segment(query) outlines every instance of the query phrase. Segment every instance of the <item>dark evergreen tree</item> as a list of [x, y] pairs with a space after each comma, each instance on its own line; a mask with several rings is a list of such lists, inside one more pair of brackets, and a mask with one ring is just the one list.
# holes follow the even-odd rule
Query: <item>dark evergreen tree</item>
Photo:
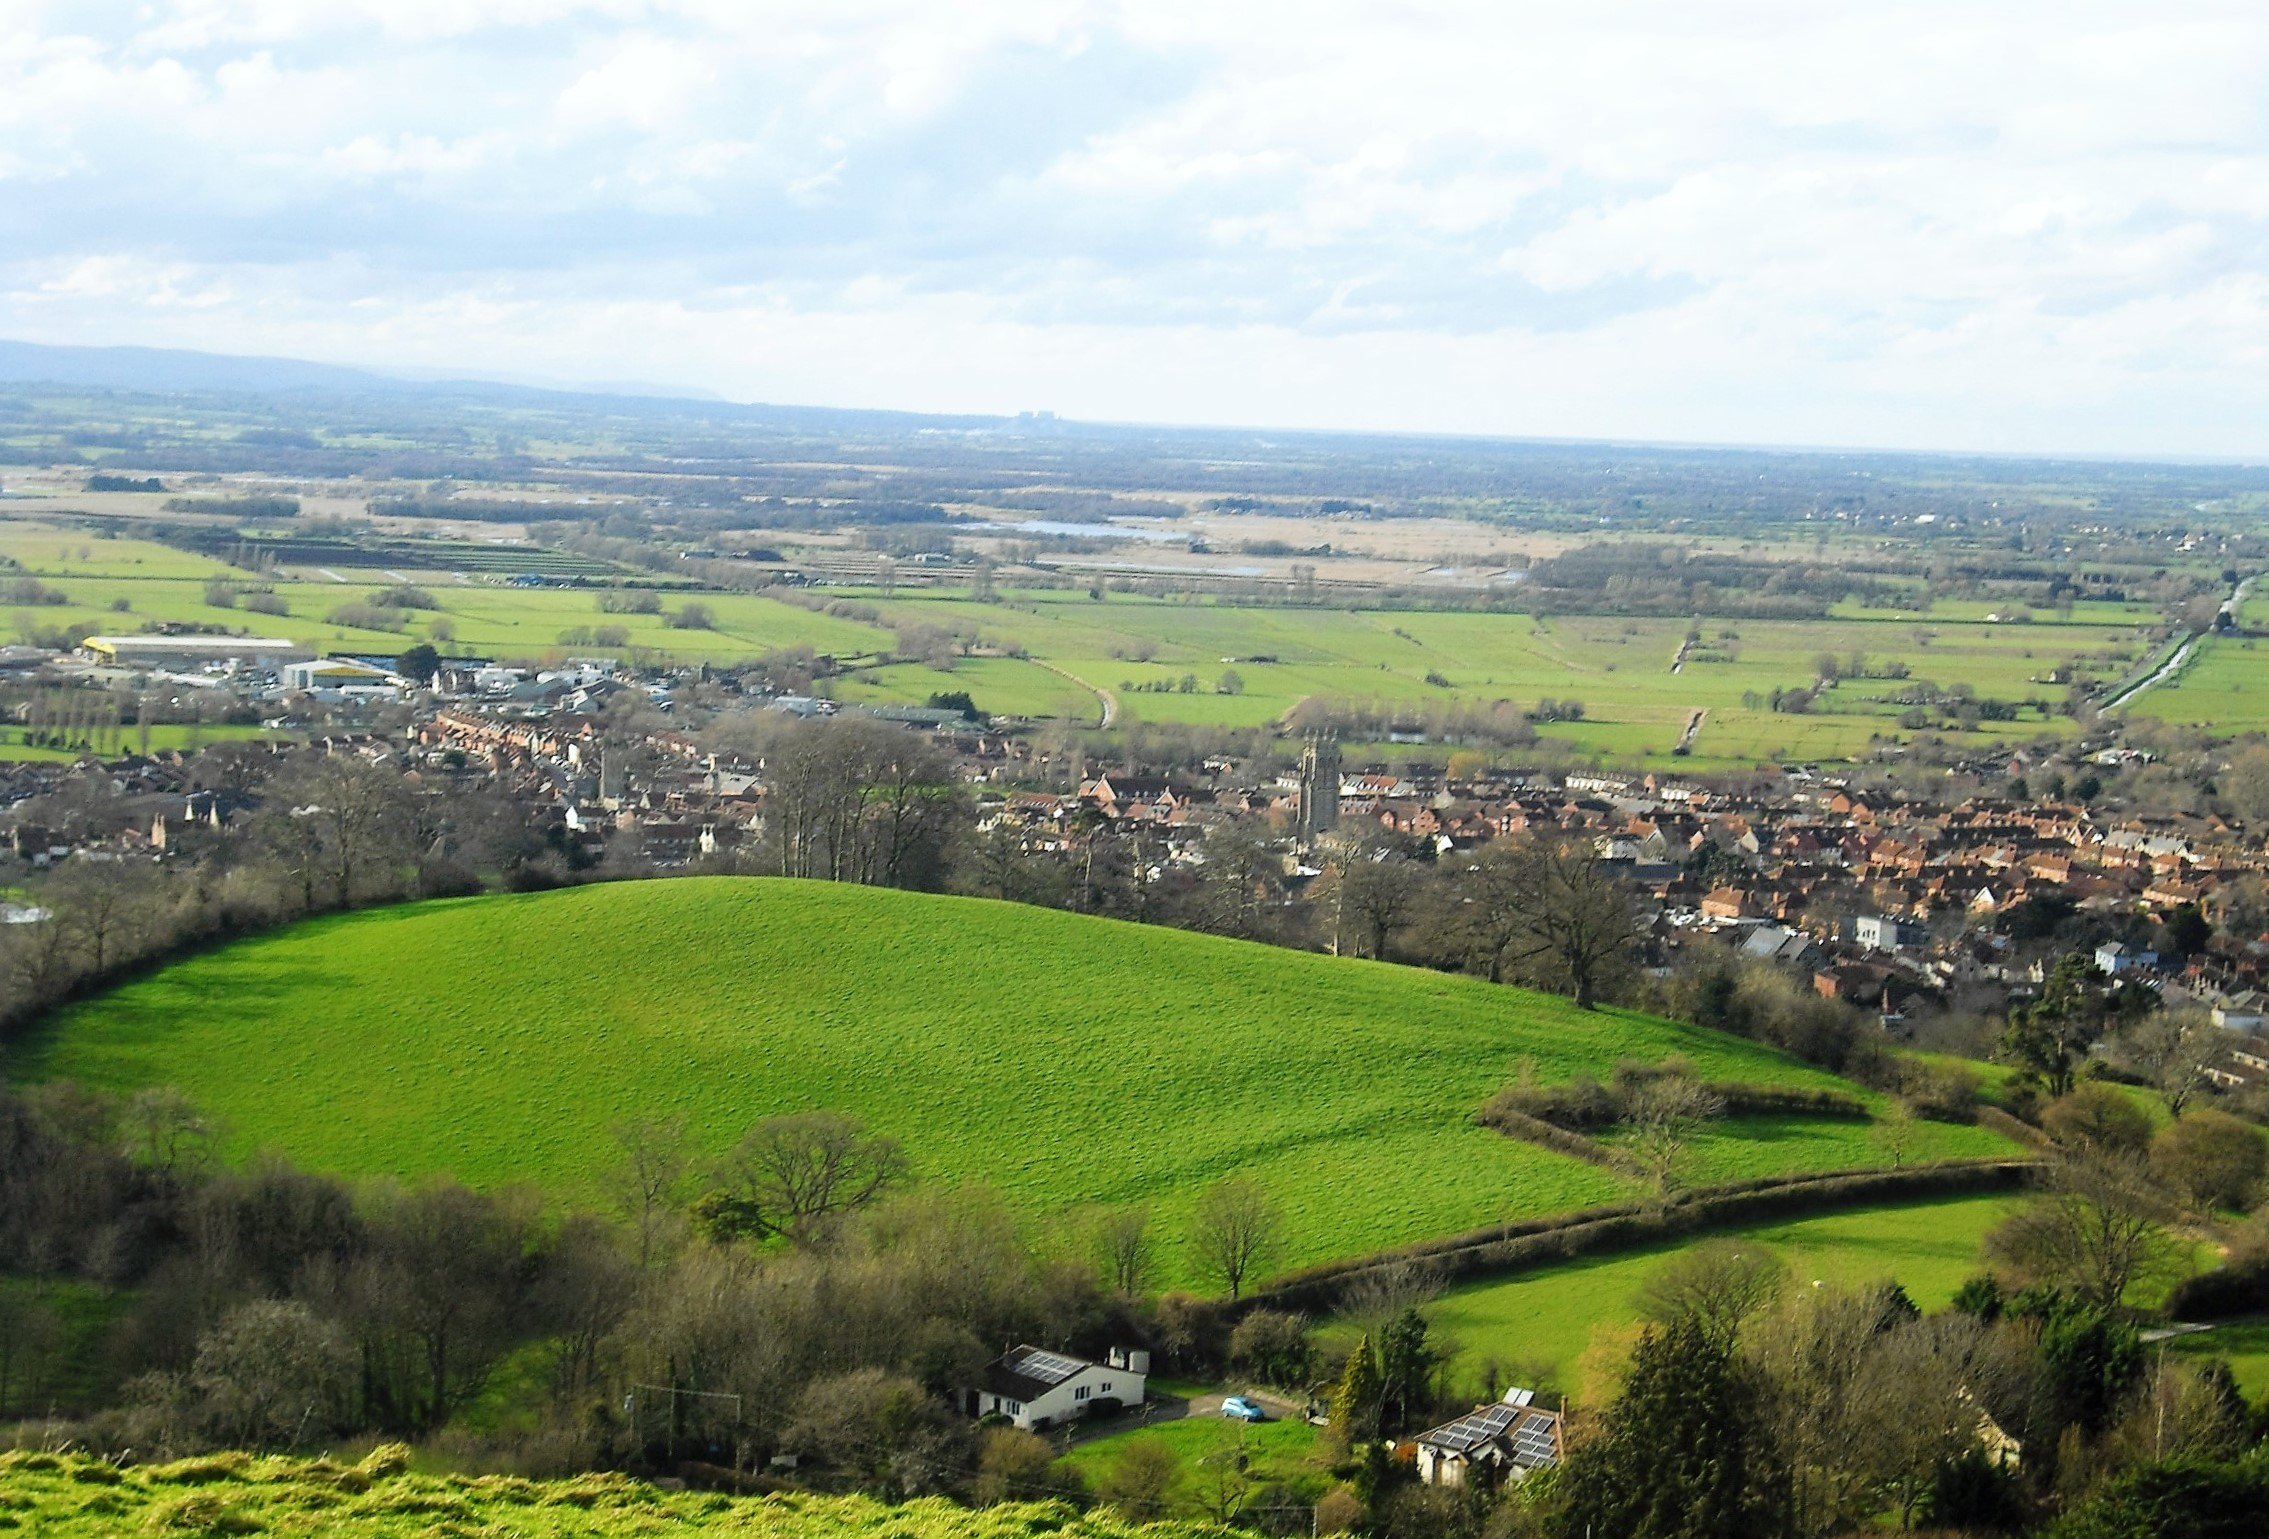
[[1345, 1367], [1331, 1406], [1331, 1428], [1349, 1448], [1378, 1439], [1380, 1417], [1380, 1370], [1369, 1335], [1365, 1334], [1359, 1340]]
[[1765, 1415], [1760, 1382], [1726, 1344], [1713, 1342], [1692, 1318], [1683, 1318], [1641, 1337], [1625, 1389], [1605, 1414], [1600, 1434], [1572, 1449], [1563, 1476], [1568, 1502], [1566, 1532], [1629, 1539], [1761, 1539], [1785, 1527], [1786, 1481]]
[[1382, 1430], [1389, 1432], [1407, 1431], [1414, 1419], [1423, 1416], [1429, 1407], [1431, 1376], [1439, 1356], [1427, 1345], [1427, 1325], [1416, 1309], [1406, 1309], [1381, 1332], [1378, 1354]]

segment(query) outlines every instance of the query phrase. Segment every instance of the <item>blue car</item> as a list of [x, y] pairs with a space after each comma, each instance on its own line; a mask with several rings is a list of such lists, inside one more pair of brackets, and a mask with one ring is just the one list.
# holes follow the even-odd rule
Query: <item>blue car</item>
[[1250, 1422], [1260, 1422], [1266, 1420], [1266, 1412], [1257, 1402], [1241, 1396], [1229, 1396], [1222, 1402], [1221, 1413], [1224, 1417]]

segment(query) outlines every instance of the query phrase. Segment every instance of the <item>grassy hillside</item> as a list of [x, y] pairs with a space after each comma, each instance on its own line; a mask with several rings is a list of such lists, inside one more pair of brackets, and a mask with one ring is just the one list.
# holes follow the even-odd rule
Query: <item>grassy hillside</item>
[[[450, 1172], [481, 1185], [530, 1180], [558, 1193], [587, 1192], [612, 1152], [607, 1127], [630, 1115], [683, 1117], [703, 1149], [718, 1152], [760, 1116], [821, 1106], [852, 1112], [903, 1141], [922, 1176], [991, 1183], [1036, 1217], [1094, 1201], [1155, 1200], [1170, 1238], [1203, 1185], [1231, 1171], [1257, 1176], [1288, 1209], [1288, 1264], [1310, 1261], [1622, 1196], [1617, 1176], [1472, 1126], [1469, 1114], [1531, 1056], [1543, 1080], [1682, 1051], [1708, 1076], [1829, 1085], [1829, 1077], [1741, 1039], [1464, 979], [1011, 905], [780, 880], [712, 877], [443, 902], [317, 921], [191, 960], [71, 1010], [25, 1047], [18, 1074], [119, 1088], [172, 1083], [228, 1125], [238, 1154], [273, 1146], [314, 1167], [354, 1174]], [[1710, 1152], [1712, 1176], [1852, 1163], [1848, 1126], [1814, 1138], [1778, 1119], [1754, 1139], [1729, 1128]], [[1921, 1156], [1999, 1151], [2000, 1140], [1977, 1129], [1929, 1126]]]
[[1019, 1539], [1203, 1539], [1240, 1532], [1190, 1520], [1140, 1526], [1122, 1523], [1108, 1509], [1082, 1515], [1059, 1503], [1012, 1503], [973, 1511], [939, 1498], [892, 1506], [861, 1497], [787, 1495], [757, 1498], [666, 1492], [622, 1476], [590, 1475], [548, 1482], [502, 1477], [433, 1477], [391, 1472], [402, 1451], [383, 1449], [360, 1465], [227, 1454], [122, 1470], [80, 1456], [0, 1452], [0, 1529], [21, 1529], [48, 1539], [92, 1539], [124, 1533], [265, 1534], [350, 1539], [398, 1539], [437, 1534], [508, 1534], [534, 1539], [645, 1534], [730, 1534], [751, 1539]]

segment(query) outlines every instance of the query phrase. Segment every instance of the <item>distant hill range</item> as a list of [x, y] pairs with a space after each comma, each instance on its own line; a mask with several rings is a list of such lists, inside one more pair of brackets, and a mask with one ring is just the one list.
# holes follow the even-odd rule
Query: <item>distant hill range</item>
[[717, 405], [722, 397], [695, 389], [629, 382], [547, 387], [487, 380], [406, 376], [295, 359], [128, 346], [100, 347], [60, 346], [0, 339], [0, 384], [46, 384], [148, 393], [292, 393], [314, 391], [360, 393], [608, 396]]

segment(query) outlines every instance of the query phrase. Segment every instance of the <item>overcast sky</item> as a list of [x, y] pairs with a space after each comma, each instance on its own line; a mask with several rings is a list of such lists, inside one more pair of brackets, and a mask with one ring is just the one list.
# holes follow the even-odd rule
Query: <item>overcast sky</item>
[[1164, 421], [1777, 443], [2269, 456], [2269, 0], [1701, 0], [1019, 3], [983, 0], [0, 0], [0, 335], [47, 342], [138, 343], [540, 380], [667, 382], [748, 400]]

